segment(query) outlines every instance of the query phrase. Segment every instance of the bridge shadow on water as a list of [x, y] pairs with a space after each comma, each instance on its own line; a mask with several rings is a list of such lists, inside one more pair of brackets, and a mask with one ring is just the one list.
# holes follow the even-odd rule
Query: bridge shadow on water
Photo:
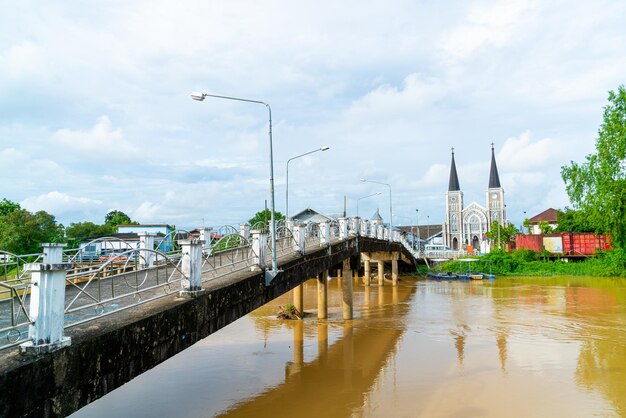
[[[224, 417], [277, 416], [290, 417], [341, 417], [350, 416], [367, 402], [368, 393], [374, 388], [380, 375], [396, 352], [405, 328], [403, 319], [409, 312], [416, 287], [408, 283], [396, 287], [389, 286], [377, 287], [355, 286], [355, 319], [351, 321], [333, 320], [318, 320], [314, 317], [306, 318], [302, 321], [283, 321], [283, 325], [293, 328], [293, 340], [294, 359], [285, 365], [285, 379], [279, 384], [232, 406], [217, 416]], [[304, 330], [314, 329], [317, 322], [317, 355], [312, 361], [304, 362]], [[328, 333], [329, 327], [341, 329], [341, 337], [329, 346]], [[256, 327], [261, 328], [279, 325], [262, 317], [255, 317]], [[329, 283], [329, 288], [337, 284], [335, 279]]]

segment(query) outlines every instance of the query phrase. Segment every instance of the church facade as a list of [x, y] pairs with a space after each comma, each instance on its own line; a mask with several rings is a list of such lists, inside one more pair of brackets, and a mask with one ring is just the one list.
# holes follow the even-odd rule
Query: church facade
[[460, 186], [455, 163], [454, 148], [452, 152], [452, 156], [448, 191], [445, 196], [446, 214], [443, 229], [444, 244], [454, 250], [464, 249], [470, 246], [485, 253], [490, 251], [490, 242], [484, 238], [484, 234], [489, 231], [493, 221], [498, 221], [501, 225], [506, 226], [506, 207], [504, 199], [504, 191], [501, 186], [495, 158], [495, 152], [492, 144], [491, 164], [488, 187], [486, 193], [486, 207], [474, 202], [464, 207], [463, 195]]

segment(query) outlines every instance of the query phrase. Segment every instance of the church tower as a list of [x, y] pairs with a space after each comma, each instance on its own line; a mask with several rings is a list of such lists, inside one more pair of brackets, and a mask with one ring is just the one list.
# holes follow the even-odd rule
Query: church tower
[[504, 195], [504, 191], [501, 186], [497, 167], [495, 157], [494, 145], [492, 142], [492, 149], [491, 164], [488, 189], [486, 195], [486, 199], [488, 214], [488, 223], [490, 228], [492, 221], [498, 221], [501, 225], [506, 226], [506, 219]]
[[462, 224], [463, 198], [463, 193], [461, 192], [454, 157], [454, 148], [452, 148], [452, 156], [448, 191], [446, 194], [446, 220], [445, 224], [446, 230], [444, 235], [446, 240], [445, 244], [452, 249], [456, 250], [462, 248], [464, 243], [462, 238], [463, 228]]

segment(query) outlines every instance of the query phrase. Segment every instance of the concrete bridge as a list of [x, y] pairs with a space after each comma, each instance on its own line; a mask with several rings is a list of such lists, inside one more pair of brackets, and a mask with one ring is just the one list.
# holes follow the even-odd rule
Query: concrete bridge
[[294, 305], [302, 311], [302, 283], [311, 278], [318, 278], [318, 318], [327, 318], [327, 277], [334, 269], [342, 278], [342, 318], [351, 321], [353, 314], [352, 280], [363, 264], [365, 286], [370, 286], [371, 262], [378, 267], [377, 285], [385, 286], [384, 263], [391, 264], [391, 285], [397, 285], [399, 261], [415, 263], [418, 256], [398, 231], [354, 218], [316, 224], [287, 224], [277, 227], [276, 255], [280, 272], [274, 276], [265, 275], [271, 256], [267, 230], [255, 229], [243, 224], [238, 231], [225, 235], [218, 241], [211, 240], [206, 229], [199, 236], [180, 241], [180, 248], [168, 254], [155, 250], [154, 237], [147, 234], [141, 237], [140, 247], [116, 254], [101, 263], [84, 263], [80, 250], [65, 250], [60, 244], [46, 244], [42, 255], [4, 257], [6, 263], [14, 263], [13, 268], [6, 268], [0, 288], [0, 334], [7, 342], [0, 348], [0, 416], [31, 417], [65, 416], [107, 393], [258, 307], [294, 288]]

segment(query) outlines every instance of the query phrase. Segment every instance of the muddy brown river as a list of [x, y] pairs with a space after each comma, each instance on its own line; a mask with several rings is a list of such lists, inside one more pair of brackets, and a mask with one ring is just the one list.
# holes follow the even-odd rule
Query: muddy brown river
[[337, 279], [329, 281], [329, 320], [318, 321], [315, 314], [317, 293], [315, 280], [305, 283], [305, 310], [313, 314], [301, 321], [276, 320], [278, 307], [292, 301], [289, 293], [239, 320], [72, 415], [74, 417], [285, 417], [612, 417], [626, 416], [626, 282], [622, 279], [590, 278], [509, 278], [475, 282], [417, 280], [411, 277], [402, 277], [399, 287], [354, 285], [354, 321], [341, 320], [341, 288]]

